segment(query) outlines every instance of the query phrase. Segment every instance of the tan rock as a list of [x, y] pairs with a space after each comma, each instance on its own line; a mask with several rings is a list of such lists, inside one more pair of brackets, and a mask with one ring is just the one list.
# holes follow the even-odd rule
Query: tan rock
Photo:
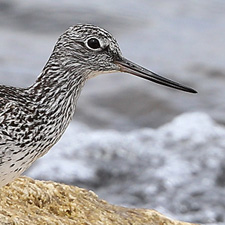
[[68, 225], [72, 224], [83, 225], [150, 225], [192, 225], [189, 223], [181, 222], [170, 219], [153, 210], [141, 209], [134, 209], [117, 206], [112, 205], [98, 198], [97, 195], [90, 191], [76, 187], [52, 182], [32, 180], [31, 178], [21, 177], [10, 184], [0, 189], [0, 224], [3, 225], [34, 225], [39, 224], [43, 225], [64, 224]]

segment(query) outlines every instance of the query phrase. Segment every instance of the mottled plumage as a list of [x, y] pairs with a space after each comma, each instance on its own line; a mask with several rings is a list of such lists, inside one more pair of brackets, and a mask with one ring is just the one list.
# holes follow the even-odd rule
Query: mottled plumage
[[34, 84], [27, 88], [20, 88], [0, 86], [0, 187], [10, 182], [24, 171], [37, 159], [46, 153], [60, 138], [64, 132], [72, 118], [75, 111], [76, 103], [82, 88], [86, 80], [99, 74], [118, 71], [131, 73], [149, 80], [174, 88], [189, 92], [195, 92], [193, 89], [185, 87], [177, 83], [161, 77], [123, 58], [117, 42], [110, 33], [98, 27], [91, 25], [75, 25], [77, 26], [71, 27], [60, 36], [48, 61], [41, 73]]

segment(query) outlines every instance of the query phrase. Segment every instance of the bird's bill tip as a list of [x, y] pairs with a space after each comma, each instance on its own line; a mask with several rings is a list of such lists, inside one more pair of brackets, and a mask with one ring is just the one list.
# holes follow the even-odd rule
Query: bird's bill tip
[[168, 87], [180, 90], [191, 93], [197, 93], [197, 91], [189, 87], [187, 87], [183, 85], [169, 79], [163, 77], [157, 74], [138, 65], [124, 58], [122, 58], [114, 62], [119, 66], [121, 72], [129, 73], [134, 75], [145, 79], [159, 84], [161, 85], [168, 86]]

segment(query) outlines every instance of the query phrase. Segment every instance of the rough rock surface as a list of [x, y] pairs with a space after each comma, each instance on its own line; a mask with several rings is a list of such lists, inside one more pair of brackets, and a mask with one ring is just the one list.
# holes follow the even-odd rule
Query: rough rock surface
[[170, 219], [153, 210], [143, 209], [133, 209], [112, 205], [100, 199], [91, 191], [72, 186], [51, 182], [33, 180], [25, 177], [21, 177], [9, 185], [3, 187], [0, 191], [0, 224], [4, 225], [19, 224], [34, 224], [75, 224], [96, 225], [104, 224], [108, 225], [112, 224], [116, 225], [117, 224], [129, 225], [133, 224], [138, 225], [138, 224], [155, 225], [192, 225], [189, 223], [181, 222]]

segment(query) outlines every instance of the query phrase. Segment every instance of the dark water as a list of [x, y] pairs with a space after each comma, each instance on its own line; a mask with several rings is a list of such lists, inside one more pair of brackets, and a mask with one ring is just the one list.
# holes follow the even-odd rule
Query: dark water
[[193, 87], [200, 92], [197, 96], [170, 90], [125, 74], [115, 75], [105, 75], [89, 81], [83, 91], [77, 112], [76, 119], [94, 128], [114, 128], [128, 130], [139, 127], [156, 127], [171, 120], [174, 116], [186, 111], [203, 111], [209, 114], [220, 123], [224, 123], [224, 71], [225, 7], [225, 2], [221, 0], [213, 1], [180, 1], [176, 0], [164, 1], [124, 1], [115, 3], [110, 1], [97, 1], [93, 2], [71, 1], [58, 2], [54, 1], [2, 1], [0, 3], [0, 41], [1, 45], [0, 60], [0, 78], [2, 83], [19, 86], [26, 86], [32, 83], [40, 72], [49, 56], [57, 38], [65, 29], [73, 24], [86, 22], [99, 25], [109, 30], [117, 37], [124, 55], [128, 58], [154, 71], [185, 84]]
[[[73, 160], [65, 164], [63, 160], [60, 170], [65, 178], [64, 182], [76, 184], [99, 191], [105, 199], [110, 195], [109, 200], [114, 203], [132, 206], [155, 208], [181, 219], [197, 222], [219, 222], [223, 220], [224, 203], [220, 201], [224, 195], [223, 189], [216, 182], [215, 186], [196, 184], [199, 188], [196, 196], [202, 195], [198, 200], [198, 204], [206, 206], [200, 208], [186, 199], [196, 187], [193, 183], [190, 189], [179, 189], [182, 194], [174, 194], [178, 190], [176, 185], [171, 185], [171, 192], [167, 192], [162, 196], [163, 190], [168, 190], [166, 170], [162, 169], [154, 170], [155, 177], [150, 176], [152, 168], [159, 168], [160, 160], [169, 159], [171, 152], [166, 150], [161, 146], [158, 151], [152, 150], [151, 135], [143, 134], [143, 128], [158, 128], [178, 115], [187, 112], [201, 111], [209, 115], [222, 126], [225, 122], [225, 96], [224, 92], [225, 76], [225, 44], [225, 2], [221, 0], [202, 0], [134, 1], [125, 0], [118, 2], [98, 0], [94, 1], [55, 1], [51, 0], [29, 1], [14, 0], [10, 1], [0, 0], [0, 75], [1, 83], [17, 86], [28, 86], [34, 81], [46, 62], [59, 35], [68, 27], [77, 23], [92, 23], [103, 27], [112, 32], [120, 44], [124, 56], [154, 71], [194, 88], [198, 90], [199, 94], [195, 95], [184, 93], [159, 86], [125, 74], [113, 74], [100, 76], [87, 82], [78, 103], [76, 115], [67, 137], [70, 141], [70, 146], [66, 146], [65, 142], [59, 143], [62, 154], [65, 148], [70, 150], [77, 147], [83, 152], [84, 145], [79, 145], [72, 134], [76, 131], [76, 136], [80, 138], [85, 130], [90, 135], [80, 141], [87, 143], [86, 151], [93, 149], [92, 157], [85, 157], [75, 162], [76, 152]], [[170, 166], [173, 170], [180, 171], [180, 180], [185, 169], [189, 164], [182, 165], [183, 145], [182, 140], [178, 146], [174, 161]], [[125, 158], [119, 154], [126, 154], [130, 147], [124, 147], [120, 136], [127, 132], [134, 132], [125, 143], [132, 143], [131, 148], [132, 153], [124, 163]], [[140, 164], [146, 155], [140, 152], [141, 148], [155, 155], [153, 162]], [[217, 158], [219, 164], [218, 171], [220, 183], [224, 182], [224, 167], [220, 154]], [[201, 188], [217, 192], [216, 196], [212, 202], [210, 196], [202, 194]], [[201, 124], [201, 115], [195, 121], [202, 129], [195, 131], [204, 134], [204, 129], [215, 129]], [[98, 154], [104, 159], [94, 161], [97, 169], [87, 167]], [[210, 141], [204, 145], [210, 147], [205, 154], [210, 158], [208, 154], [217, 149], [212, 147]], [[31, 173], [38, 177], [42, 177], [37, 167], [33, 166]], [[58, 159], [52, 161], [52, 172], [59, 164]], [[197, 160], [195, 164], [204, 170], [204, 166], [201, 160]], [[174, 202], [183, 202], [171, 206], [171, 195], [175, 198]], [[182, 130], [188, 128], [184, 116]], [[59, 178], [49, 174], [49, 179], [59, 180]], [[126, 188], [135, 182], [133, 191]], [[114, 158], [112, 153], [107, 153], [111, 148], [116, 152]], [[106, 144], [96, 140], [103, 140], [106, 134]], [[192, 148], [190, 158], [194, 155], [196, 150]], [[209, 176], [209, 182], [213, 182], [213, 176]], [[195, 182], [197, 175], [193, 179], [188, 182]], [[147, 144], [142, 143], [142, 139], [146, 139]], [[112, 163], [108, 168], [108, 158]], [[153, 136], [157, 130], [151, 130]], [[221, 145], [221, 139], [215, 145]], [[193, 147], [191, 138], [189, 145]], [[146, 172], [141, 174], [140, 168]], [[183, 187], [188, 184], [181, 182]], [[112, 165], [117, 165], [117, 171]], [[166, 158], [161, 156], [162, 151]], [[152, 195], [157, 197], [151, 200]], [[212, 171], [209, 166], [208, 173]], [[207, 173], [201, 175], [207, 177]], [[110, 184], [104, 186], [105, 182]]]

